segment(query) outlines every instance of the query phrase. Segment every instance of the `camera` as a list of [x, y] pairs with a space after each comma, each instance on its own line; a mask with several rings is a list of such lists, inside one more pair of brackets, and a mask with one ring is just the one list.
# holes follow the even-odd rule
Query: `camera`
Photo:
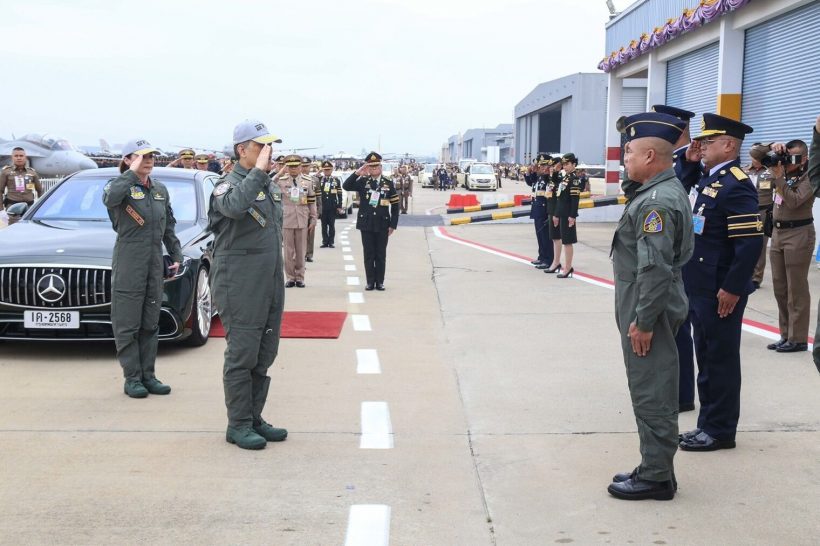
[[802, 162], [802, 155], [798, 154], [779, 154], [773, 151], [769, 151], [766, 155], [760, 158], [760, 162], [763, 166], [768, 168], [780, 165], [788, 166], [789, 165], [800, 165]]

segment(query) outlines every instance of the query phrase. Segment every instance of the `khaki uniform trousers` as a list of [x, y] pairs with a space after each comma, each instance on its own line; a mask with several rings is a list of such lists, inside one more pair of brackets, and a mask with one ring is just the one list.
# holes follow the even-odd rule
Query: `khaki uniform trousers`
[[310, 228], [308, 228], [307, 232], [307, 236], [306, 251], [305, 256], [310, 257], [312, 260], [314, 253], [314, 249], [315, 245], [314, 243], [315, 239], [315, 235], [316, 229], [315, 230], [315, 224]]
[[285, 268], [286, 277], [288, 281], [300, 281], [304, 282], [306, 248], [308, 228], [284, 228], [283, 233]]
[[774, 291], [779, 313], [779, 325], [781, 337], [795, 343], [807, 343], [811, 304], [808, 277], [809, 268], [812, 261], [815, 245], [815, 229], [813, 224], [796, 228], [774, 229], [770, 253], [770, 260]]
[[763, 236], [763, 244], [760, 256], [755, 267], [752, 278], [754, 282], [761, 284], [765, 273], [766, 263], [767, 261], [768, 245], [771, 238]]

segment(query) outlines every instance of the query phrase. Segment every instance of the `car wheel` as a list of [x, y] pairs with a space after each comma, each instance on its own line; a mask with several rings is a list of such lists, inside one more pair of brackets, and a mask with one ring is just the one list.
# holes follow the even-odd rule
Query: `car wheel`
[[200, 267], [197, 277], [196, 287], [194, 293], [194, 302], [192, 312], [192, 332], [190, 336], [186, 341], [187, 345], [196, 347], [204, 345], [208, 339], [211, 327], [213, 307], [211, 292], [209, 282], [209, 275], [208, 270], [204, 267]]

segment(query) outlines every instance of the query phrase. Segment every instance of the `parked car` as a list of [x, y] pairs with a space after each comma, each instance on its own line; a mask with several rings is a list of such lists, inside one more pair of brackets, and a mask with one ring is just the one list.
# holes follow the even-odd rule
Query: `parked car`
[[[344, 213], [337, 213], [337, 218], [346, 218], [353, 213], [353, 208], [354, 204], [358, 207], [358, 194], [355, 192], [349, 192], [346, 190], [342, 189], [342, 198]], [[336, 177], [343, 183], [350, 175], [352, 171], [333, 171], [332, 176]]]
[[[116, 236], [101, 197], [105, 184], [120, 173], [115, 167], [78, 172], [62, 180], [27, 211], [25, 204], [14, 205], [9, 213], [23, 214], [20, 221], [0, 232], [0, 340], [114, 340], [110, 313], [112, 294], [112, 255]], [[206, 344], [214, 312], [209, 284], [212, 236], [207, 230], [209, 199], [219, 175], [210, 172], [170, 168], [155, 168], [151, 176], [166, 185], [177, 222], [175, 230], [182, 245], [184, 260], [175, 278], [164, 281], [163, 297], [159, 325], [159, 339], [164, 340], [179, 340], [195, 346]]]
[[468, 190], [480, 189], [497, 190], [497, 181], [494, 169], [492, 165], [488, 163], [473, 163], [466, 167], [466, 172], [457, 174], [459, 184], [464, 186]]
[[425, 164], [423, 170], [420, 171], [418, 177], [418, 184], [422, 187], [435, 187], [434, 172], [439, 166], [435, 164]]

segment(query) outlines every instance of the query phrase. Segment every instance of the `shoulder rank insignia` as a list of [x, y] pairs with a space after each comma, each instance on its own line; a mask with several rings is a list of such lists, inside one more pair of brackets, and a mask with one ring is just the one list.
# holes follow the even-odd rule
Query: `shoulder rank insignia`
[[663, 223], [662, 219], [660, 215], [656, 210], [651, 210], [644, 220], [643, 229], [644, 233], [658, 233], [662, 232], [663, 228]]
[[257, 196], [256, 195], [255, 201], [263, 201], [267, 198], [266, 197], [263, 191], [260, 191]]
[[736, 166], [735, 166], [730, 169], [730, 171], [739, 181], [749, 180], [749, 178], [743, 170]]
[[214, 197], [215, 196], [220, 196], [226, 193], [230, 188], [230, 184], [226, 182], [224, 182], [218, 185], [217, 185], [213, 192]]
[[145, 195], [141, 188], [136, 186], [131, 186], [130, 191], [130, 197], [135, 200], [141, 200], [145, 198]]

